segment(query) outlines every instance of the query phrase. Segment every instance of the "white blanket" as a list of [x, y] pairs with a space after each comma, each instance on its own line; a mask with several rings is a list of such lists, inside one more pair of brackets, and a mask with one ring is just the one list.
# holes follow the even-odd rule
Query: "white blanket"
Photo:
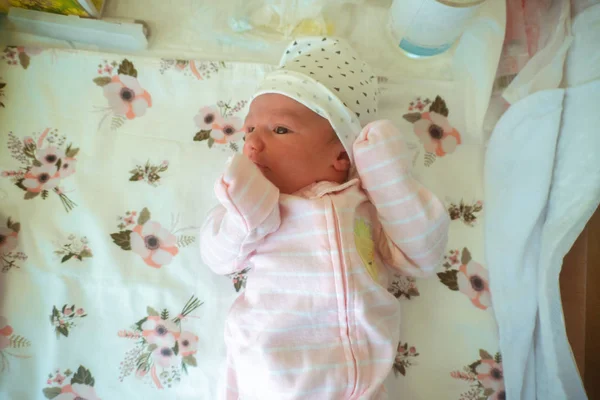
[[[562, 78], [562, 61], [567, 57], [565, 84], [572, 86], [567, 89], [544, 90], [528, 96], [512, 105], [495, 128], [486, 156], [485, 189], [488, 210], [485, 229], [486, 243], [486, 258], [489, 266], [495, 313], [500, 329], [500, 346], [504, 359], [507, 399], [582, 399], [586, 396], [566, 335], [559, 286], [559, 275], [563, 258], [600, 202], [600, 159], [597, 154], [600, 144], [597, 128], [600, 118], [596, 109], [600, 99], [600, 66], [592, 61], [595, 53], [590, 51], [600, 34], [600, 5], [595, 5], [580, 13], [574, 21], [573, 35], [555, 43], [554, 53], [549, 51], [541, 55], [552, 62], [533, 64], [522, 81], [526, 88], [510, 92], [525, 95], [530, 91], [555, 87]], [[574, 45], [567, 54], [565, 46], [572, 41]]]
[[[255, 86], [271, 67], [255, 64], [193, 62], [14, 47], [3, 51], [0, 67], [4, 108], [0, 108], [0, 233], [4, 238], [0, 245], [0, 398], [14, 399], [98, 399], [214, 399], [224, 353], [223, 326], [229, 305], [243, 287], [244, 275], [229, 279], [213, 275], [200, 261], [196, 232], [207, 211], [217, 202], [211, 189], [227, 157], [244, 142], [237, 140], [224, 145], [210, 140], [218, 136], [201, 122], [208, 109], [242, 119]], [[398, 277], [389, 289], [398, 297], [404, 315], [395, 366], [387, 383], [390, 398], [421, 399], [495, 398], [502, 393], [503, 383], [496, 373], [503, 368], [490, 300], [483, 248], [483, 148], [467, 132], [467, 116], [460, 83], [432, 81], [384, 82], [380, 117], [395, 120], [413, 149], [417, 177], [445, 201], [452, 218], [447, 258], [433, 279], [415, 281]], [[426, 153], [417, 135], [425, 124], [414, 124], [414, 114], [432, 112], [461, 134], [463, 142], [452, 152], [438, 158]], [[177, 347], [165, 352], [154, 346], [161, 334], [177, 339]], [[150, 256], [161, 268], [153, 268], [147, 260]], [[149, 240], [152, 235], [159, 238], [160, 247]], [[60, 158], [60, 176], [54, 173]]]
[[486, 202], [488, 209], [485, 231], [486, 239], [486, 258], [489, 264], [495, 312], [500, 328], [500, 344], [504, 358], [507, 399], [580, 399], [586, 396], [566, 336], [558, 280], [563, 258], [597, 207], [600, 199], [600, 160], [597, 156], [600, 140], [595, 130], [600, 118], [596, 111], [600, 96], [600, 80], [576, 88], [541, 92], [530, 96], [511, 107], [496, 128], [490, 142], [486, 163]]

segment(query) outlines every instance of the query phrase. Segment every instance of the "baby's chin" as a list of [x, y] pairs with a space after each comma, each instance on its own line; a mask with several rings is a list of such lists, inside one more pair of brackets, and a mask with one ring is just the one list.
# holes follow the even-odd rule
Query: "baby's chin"
[[272, 170], [268, 169], [265, 170], [261, 169], [261, 171], [266, 178], [275, 186], [279, 189], [280, 193], [285, 194], [294, 194], [302, 189], [308, 185], [304, 183], [296, 181], [292, 178], [280, 176], [281, 175], [274, 174]]

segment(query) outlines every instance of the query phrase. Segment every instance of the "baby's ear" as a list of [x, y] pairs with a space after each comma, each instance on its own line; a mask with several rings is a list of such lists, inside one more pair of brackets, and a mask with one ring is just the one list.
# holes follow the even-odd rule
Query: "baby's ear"
[[348, 155], [346, 151], [342, 150], [338, 155], [338, 157], [334, 160], [333, 164], [333, 168], [337, 171], [340, 172], [344, 172], [349, 170], [351, 165], [351, 163]]

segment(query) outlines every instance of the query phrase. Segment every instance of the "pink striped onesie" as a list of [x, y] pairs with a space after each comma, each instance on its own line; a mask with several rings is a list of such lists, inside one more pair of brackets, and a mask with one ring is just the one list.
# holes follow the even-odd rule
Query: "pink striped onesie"
[[215, 190], [221, 205], [212, 210], [202, 230], [201, 245], [203, 261], [218, 274], [228, 274], [252, 266], [245, 291], [233, 304], [226, 323], [225, 339], [228, 352], [225, 399], [381, 399], [384, 393], [383, 382], [391, 369], [398, 341], [400, 318], [398, 302], [387, 290], [386, 274], [388, 270], [414, 276], [425, 276], [433, 272], [445, 251], [449, 218], [442, 203], [410, 175], [410, 155], [396, 128], [388, 121], [378, 121], [365, 126], [354, 145], [355, 166], [359, 177], [344, 183], [318, 182], [292, 195], [281, 194], [246, 157], [239, 155], [233, 157], [225, 173], [216, 185]]

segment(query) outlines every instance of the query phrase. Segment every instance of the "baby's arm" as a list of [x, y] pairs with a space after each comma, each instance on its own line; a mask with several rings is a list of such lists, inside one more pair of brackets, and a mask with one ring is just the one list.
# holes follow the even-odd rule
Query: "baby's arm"
[[241, 155], [235, 155], [230, 160], [223, 175], [215, 184], [215, 192], [220, 204], [210, 212], [201, 230], [201, 240], [200, 244], [202, 260], [217, 274], [229, 274], [244, 268], [247, 258], [257, 247], [265, 236], [277, 230], [280, 224], [279, 203], [279, 190], [263, 176], [258, 167], [246, 157]]
[[390, 121], [378, 121], [365, 126], [354, 145], [354, 153], [356, 165], [363, 187], [377, 210], [383, 231], [376, 232], [375, 239], [384, 262], [393, 267], [413, 276], [425, 276], [433, 272], [444, 254], [447, 241], [449, 218], [444, 206], [437, 197], [411, 176], [411, 156], [398, 130]]

